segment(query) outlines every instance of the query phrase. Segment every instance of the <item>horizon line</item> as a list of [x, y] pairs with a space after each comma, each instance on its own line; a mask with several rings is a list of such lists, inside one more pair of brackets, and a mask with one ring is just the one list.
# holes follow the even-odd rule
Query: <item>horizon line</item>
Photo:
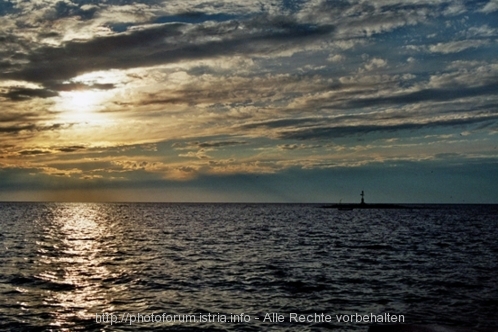
[[[96, 204], [94, 203], [111, 204], [279, 204], [296, 205], [301, 204], [316, 205], [320, 204], [331, 205], [353, 205], [357, 204], [360, 205], [360, 203], [348, 202], [337, 203], [327, 202], [272, 202], [256, 201], [252, 202], [248, 201], [228, 201], [224, 202], [218, 201], [65, 201], [21, 200], [0, 200], [0, 204], [9, 203], [78, 203], [82, 204], [87, 203]], [[382, 205], [386, 204], [407, 205], [498, 205], [498, 202], [494, 203], [474, 202], [423, 202], [413, 203], [373, 202], [365, 203], [367, 205]]]

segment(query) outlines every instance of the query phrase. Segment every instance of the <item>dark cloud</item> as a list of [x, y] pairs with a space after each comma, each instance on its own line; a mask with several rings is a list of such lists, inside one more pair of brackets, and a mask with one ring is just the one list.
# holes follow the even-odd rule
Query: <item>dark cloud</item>
[[185, 13], [180, 13], [176, 15], [170, 16], [161, 16], [154, 19], [153, 23], [186, 23], [197, 24], [209, 21], [223, 22], [235, 19], [239, 16], [235, 15], [221, 13], [215, 14], [208, 14], [201, 12], [183, 12]]
[[95, 70], [104, 70], [112, 68], [125, 68], [152, 65], [150, 51], [161, 49], [160, 45], [167, 49], [173, 49], [174, 46], [163, 43], [163, 39], [181, 36], [180, 25], [166, 25], [159, 27], [155, 27], [126, 34], [121, 34], [109, 37], [98, 37], [89, 41], [72, 41], [64, 43], [61, 47], [51, 47], [47, 46], [36, 49], [28, 55], [29, 64], [20, 70], [7, 73], [7, 76], [12, 78], [40, 82], [63, 81], [83, 73]]
[[0, 133], [4, 133], [17, 134], [24, 131], [32, 132], [37, 131], [51, 131], [70, 127], [73, 125], [69, 124], [65, 124], [58, 123], [51, 125], [44, 125], [46, 126], [33, 124], [20, 125], [6, 126], [0, 127]]
[[75, 15], [79, 16], [80, 18], [84, 20], [88, 20], [92, 19], [97, 12], [98, 11], [98, 7], [94, 6], [86, 8], [79, 8], [75, 11]]
[[278, 147], [283, 150], [294, 150], [299, 149], [299, 145], [295, 144], [286, 144], [282, 145], [279, 145]]
[[56, 16], [56, 18], [59, 18], [66, 17], [74, 15], [74, 12], [77, 7], [71, 3], [68, 3], [64, 1], [58, 1], [55, 5], [54, 7]]
[[463, 156], [459, 153], [439, 153], [434, 155], [435, 158], [445, 159], [452, 158], [457, 158]]
[[53, 84], [49, 86], [54, 90], [59, 91], [72, 91], [89, 90], [93, 89], [98, 90], [110, 90], [115, 88], [116, 86], [113, 84], [93, 84], [73, 83], [69, 83], [65, 84]]
[[17, 122], [22, 121], [27, 122], [31, 119], [39, 117], [41, 114], [33, 112], [8, 112], [10, 113], [3, 112], [5, 113], [0, 113], [0, 123]]
[[39, 34], [38, 33], [38, 37], [43, 38], [54, 38], [61, 37], [61, 34], [57, 32], [53, 31], [49, 31], [51, 32], [43, 32]]
[[16, 134], [22, 131], [34, 131], [37, 127], [37, 126], [33, 124], [30, 124], [26, 125], [20, 125], [8, 126], [4, 126], [0, 127], [0, 133]]
[[260, 128], [271, 129], [276, 129], [289, 127], [292, 128], [306, 128], [319, 126], [325, 123], [327, 124], [332, 123], [338, 124], [348, 120], [364, 120], [362, 121], [375, 120], [378, 115], [374, 114], [368, 115], [358, 115], [350, 114], [348, 115], [344, 115], [332, 117], [318, 117], [288, 118], [284, 119], [270, 120], [255, 122], [247, 123], [236, 128], [238, 130], [247, 130]]
[[422, 123], [407, 122], [393, 125], [385, 124], [357, 125], [346, 126], [348, 125], [336, 126], [326, 125], [309, 128], [304, 128], [300, 127], [290, 130], [284, 130], [278, 131], [277, 136], [282, 139], [297, 139], [301, 140], [314, 139], [321, 139], [334, 138], [367, 134], [375, 132], [393, 132], [411, 130], [418, 130], [426, 128], [446, 127], [465, 126], [486, 122], [489, 123], [495, 123], [498, 119], [498, 115], [489, 115], [487, 116], [457, 119], [421, 122]]
[[200, 149], [205, 148], [214, 148], [225, 147], [229, 146], [244, 145], [248, 143], [245, 141], [210, 141], [202, 142], [194, 141], [196, 142], [175, 143], [171, 146], [177, 149], [189, 149], [196, 148]]
[[63, 152], [73, 152], [86, 149], [86, 147], [82, 145], [76, 145], [72, 146], [69, 146], [65, 147], [57, 148], [58, 151]]
[[52, 90], [46, 89], [42, 89], [20, 88], [11, 88], [5, 93], [1, 93], [0, 96], [2, 96], [13, 101], [21, 101], [28, 100], [34, 98], [48, 98], [58, 96], [58, 93]]
[[[72, 41], [64, 43], [61, 47], [40, 47], [28, 55], [29, 63], [20, 69], [14, 69], [4, 74], [10, 78], [46, 83], [52, 81], [66, 80], [83, 73], [96, 70], [105, 70], [113, 68], [125, 69], [170, 63], [184, 60], [201, 59], [238, 54], [243, 55], [272, 52], [282, 47], [296, 47], [295, 43], [302, 42], [308, 43], [319, 37], [334, 32], [334, 27], [298, 23], [284, 17], [272, 18], [264, 17], [241, 22], [233, 21], [221, 23], [213, 26], [203, 24], [185, 31], [185, 24], [167, 24], [129, 32], [108, 37], [100, 37], [87, 41]], [[238, 27], [244, 25], [244, 30]], [[212, 41], [213, 37], [218, 40]]]
[[418, 103], [428, 101], [445, 101], [484, 95], [495, 95], [497, 92], [498, 81], [497, 81], [490, 84], [476, 87], [456, 87], [452, 89], [426, 89], [411, 93], [393, 96], [357, 99], [351, 100], [339, 107], [351, 108], [370, 107], [385, 105], [401, 105], [413, 103]]
[[59, 1], [52, 7], [47, 10], [44, 18], [47, 20], [56, 20], [69, 17], [77, 17], [82, 20], [88, 20], [93, 18], [98, 9], [96, 5], [90, 6], [87, 5], [88, 2], [82, 3], [81, 6], [72, 2]]
[[209, 141], [207, 142], [202, 142], [197, 144], [198, 147], [201, 148], [210, 148], [230, 146], [239, 145], [243, 145], [248, 143], [244, 141]]
[[304, 127], [317, 124], [323, 122], [323, 119], [315, 118], [299, 118], [295, 119], [286, 119], [270, 120], [257, 122], [247, 123], [236, 128], [244, 130], [247, 129], [265, 128], [269, 129], [274, 128], [290, 127], [299, 126]]
[[21, 155], [37, 155], [48, 154], [52, 153], [51, 151], [47, 150], [34, 149], [32, 150], [23, 150], [18, 153]]

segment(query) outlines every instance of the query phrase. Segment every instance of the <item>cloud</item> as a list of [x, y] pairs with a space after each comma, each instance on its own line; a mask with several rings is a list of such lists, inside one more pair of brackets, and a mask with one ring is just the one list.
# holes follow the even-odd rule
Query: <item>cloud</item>
[[435, 88], [423, 89], [413, 92], [401, 93], [397, 95], [361, 99], [348, 101], [345, 105], [348, 108], [367, 107], [385, 105], [389, 105], [413, 103], [420, 103], [424, 101], [445, 101], [473, 97], [487, 95], [494, 95], [496, 92], [496, 85], [498, 82], [494, 82], [482, 86], [470, 87], [457, 87], [453, 89], [447, 88]]
[[493, 12], [498, 11], [498, 0], [490, 0], [480, 11], [485, 13], [488, 14]]
[[22, 101], [27, 100], [33, 98], [49, 98], [53, 97], [58, 96], [57, 92], [47, 89], [39, 89], [19, 88], [13, 87], [15, 88], [9, 88], [7, 92], [3, 93], [0, 93], [0, 96], [9, 99], [13, 101]]
[[58, 147], [57, 150], [61, 152], [74, 152], [84, 150], [86, 149], [86, 147], [82, 145], [74, 145], [72, 146]]
[[452, 2], [454, 3], [449, 3], [443, 11], [442, 14], [445, 16], [455, 16], [463, 14], [467, 12], [467, 9], [465, 5], [461, 2]]
[[248, 143], [245, 141], [233, 141], [227, 140], [225, 141], [207, 141], [201, 142], [197, 141], [191, 142], [181, 142], [173, 143], [172, 146], [173, 148], [182, 150], [183, 149], [191, 149], [212, 148], [227, 147], [229, 146], [244, 145]]
[[117, 85], [110, 83], [104, 83], [106, 84], [98, 83], [89, 84], [77, 83], [65, 83], [63, 84], [55, 84], [51, 85], [52, 88], [57, 91], [73, 91], [96, 90], [111, 90], [117, 87], [115, 86]]
[[63, 170], [55, 168], [47, 167], [43, 167], [39, 169], [41, 169], [42, 173], [53, 176], [62, 177], [71, 177], [75, 175], [81, 175], [82, 171], [79, 169], [67, 169]]
[[207, 141], [205, 142], [201, 142], [197, 143], [197, 146], [200, 148], [215, 148], [228, 146], [241, 145], [247, 144], [247, 142], [245, 141]]
[[188, 60], [197, 60], [232, 55], [267, 54], [279, 49], [279, 47], [296, 47], [295, 42], [308, 43], [319, 37], [334, 32], [333, 26], [320, 26], [298, 23], [287, 18], [258, 17], [243, 22], [231, 21], [214, 25], [206, 24], [193, 27], [177, 23], [156, 25], [106, 37], [99, 37], [86, 41], [67, 41], [60, 47], [45, 46], [35, 49], [27, 55], [27, 63], [20, 67], [13, 67], [5, 74], [9, 78], [42, 83], [46, 85], [51, 82], [68, 80], [80, 74], [98, 70], [145, 67]]
[[435, 53], [441, 53], [445, 54], [461, 52], [470, 48], [476, 48], [490, 44], [488, 40], [463, 40], [461, 41], [456, 41], [444, 43], [437, 43], [439, 44], [429, 46], [429, 51]]
[[486, 122], [496, 122], [498, 119], [498, 114], [488, 114], [488, 115], [469, 117], [471, 118], [458, 118], [420, 122], [403, 122], [395, 124], [383, 124], [385, 123], [342, 126], [334, 126], [328, 125], [316, 126], [309, 128], [297, 128], [290, 130], [282, 130], [278, 132], [278, 137], [282, 139], [299, 139], [303, 140], [312, 139], [320, 139], [333, 138], [362, 135], [377, 132], [391, 132], [417, 130], [425, 128], [444, 127], [451, 127], [468, 125]]
[[[339, 19], [339, 23], [337, 27], [337, 35], [343, 38], [353, 38], [362, 36], [369, 37], [390, 32], [395, 29], [407, 26], [412, 26], [426, 21], [441, 12], [437, 3], [421, 3], [399, 2], [386, 4], [376, 1], [375, 3], [357, 2], [339, 11], [339, 17], [329, 16], [333, 19]], [[324, 8], [322, 13], [317, 15], [324, 19], [329, 13]], [[328, 6], [335, 6], [331, 2]]]
[[47, 125], [41, 125], [31, 124], [21, 125], [5, 126], [1, 126], [0, 129], [0, 134], [3, 133], [15, 133], [17, 134], [24, 131], [32, 132], [35, 131], [41, 132], [42, 131], [52, 131], [57, 130], [63, 128], [67, 128], [71, 126], [71, 125], [56, 123], [57, 124]]
[[319, 145], [315, 145], [297, 144], [281, 144], [283, 145], [278, 145], [278, 148], [282, 150], [294, 150], [313, 149], [320, 148], [323, 146]]
[[365, 68], [367, 71], [371, 71], [377, 69], [383, 68], [387, 66], [387, 61], [383, 59], [379, 58], [374, 58], [368, 62], [365, 66]]
[[206, 156], [206, 151], [203, 149], [200, 150], [196, 152], [190, 151], [189, 151], [186, 153], [179, 154], [179, 157], [195, 158], [202, 159], [207, 159], [211, 158], [207, 155]]
[[336, 55], [330, 55], [327, 60], [333, 63], [335, 63], [342, 62], [345, 58], [344, 56], [339, 54], [334, 54]]
[[479, 38], [494, 37], [498, 35], [498, 33], [496, 29], [492, 28], [487, 24], [485, 24], [481, 26], [474, 26], [470, 27], [468, 30], [464, 32], [464, 35], [468, 38]]
[[36, 149], [32, 150], [23, 150], [18, 153], [21, 155], [35, 155], [48, 154], [52, 153], [52, 152], [48, 150], [43, 150]]

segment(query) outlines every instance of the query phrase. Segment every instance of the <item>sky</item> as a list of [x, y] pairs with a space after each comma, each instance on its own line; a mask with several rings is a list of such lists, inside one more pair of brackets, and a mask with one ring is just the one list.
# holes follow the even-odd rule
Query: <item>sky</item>
[[365, 190], [365, 202], [428, 203], [498, 203], [498, 0], [375, 0], [273, 0], [245, 1], [161, 0], [143, 1], [113, 0], [0, 0], [0, 201], [132, 201], [173, 202], [360, 202], [360, 191]]

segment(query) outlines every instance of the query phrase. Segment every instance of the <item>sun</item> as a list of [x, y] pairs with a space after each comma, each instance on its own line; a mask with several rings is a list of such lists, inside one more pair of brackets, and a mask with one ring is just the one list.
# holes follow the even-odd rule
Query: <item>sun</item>
[[105, 98], [105, 92], [99, 91], [89, 90], [81, 91], [61, 92], [61, 106], [65, 108], [68, 111], [83, 112], [94, 111], [100, 107], [102, 102], [103, 102]]
[[59, 101], [57, 107], [58, 110], [62, 112], [62, 117], [67, 120], [79, 122], [95, 122], [101, 117], [98, 111], [102, 109], [105, 101], [110, 98], [107, 91], [93, 90], [85, 90], [83, 91], [77, 91], [61, 92]]

